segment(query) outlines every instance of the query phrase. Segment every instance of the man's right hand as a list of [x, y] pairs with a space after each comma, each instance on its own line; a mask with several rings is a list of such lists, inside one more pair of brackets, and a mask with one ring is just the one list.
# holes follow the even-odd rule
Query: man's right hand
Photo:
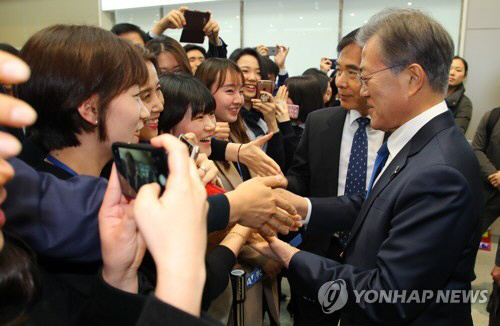
[[296, 231], [300, 225], [300, 217], [296, 215], [296, 209], [284, 199], [273, 192], [272, 188], [286, 186], [286, 179], [281, 176], [271, 176], [267, 177], [257, 177], [241, 183], [235, 190], [225, 193], [230, 203], [230, 216], [236, 219], [234, 222], [256, 229], [267, 235], [273, 235], [275, 230], [283, 234], [287, 234], [291, 230]]

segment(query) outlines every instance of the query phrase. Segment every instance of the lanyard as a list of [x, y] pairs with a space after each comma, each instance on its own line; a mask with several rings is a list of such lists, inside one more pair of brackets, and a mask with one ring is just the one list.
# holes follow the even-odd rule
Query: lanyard
[[69, 173], [73, 176], [77, 176], [78, 174], [73, 170], [65, 164], [60, 161], [54, 157], [50, 154], [48, 154], [46, 158], [49, 162], [62, 169]]

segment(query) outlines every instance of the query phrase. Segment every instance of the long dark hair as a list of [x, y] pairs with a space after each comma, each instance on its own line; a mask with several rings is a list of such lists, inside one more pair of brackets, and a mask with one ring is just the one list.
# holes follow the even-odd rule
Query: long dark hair
[[259, 66], [261, 78], [263, 80], [267, 80], [268, 76], [266, 68], [263, 62], [263, 58], [262, 57], [255, 49], [251, 48], [239, 48], [235, 50], [234, 50], [230, 56], [229, 59], [236, 63], [243, 55], [249, 55], [254, 57], [257, 61]]
[[163, 36], [158, 39], [154, 39], [150, 41], [146, 44], [147, 49], [149, 50], [157, 57], [163, 52], [168, 52], [172, 54], [176, 59], [179, 65], [180, 71], [187, 74], [192, 74], [192, 72], [188, 58], [186, 52], [179, 42], [172, 38], [167, 36]]
[[[228, 72], [232, 74], [234, 80], [240, 79], [242, 84], [244, 83], [244, 77], [240, 69], [235, 62], [227, 59], [214, 58], [210, 58], [199, 66], [195, 74], [195, 78], [199, 79], [210, 91], [216, 82], [217, 82], [214, 93], [221, 87], [224, 85], [225, 79]], [[241, 116], [239, 114], [236, 121], [229, 124], [231, 133], [237, 137], [239, 142], [246, 143], [250, 141], [246, 132], [246, 127]]]
[[309, 75], [307, 76], [290, 77], [285, 81], [285, 85], [287, 86], [289, 98], [293, 101], [293, 103], [299, 106], [299, 115], [297, 120], [304, 123], [309, 113], [324, 107], [323, 96], [319, 82], [314, 76]]
[[3, 325], [9, 323], [13, 325], [25, 323], [25, 318], [24, 314], [28, 307], [39, 297], [40, 281], [36, 266], [35, 254], [27, 244], [19, 238], [4, 232], [4, 247], [0, 251], [0, 324]]

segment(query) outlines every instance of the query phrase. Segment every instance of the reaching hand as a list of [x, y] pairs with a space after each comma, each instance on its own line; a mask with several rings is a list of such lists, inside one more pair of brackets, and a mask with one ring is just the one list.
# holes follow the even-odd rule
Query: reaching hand
[[300, 217], [296, 215], [296, 209], [281, 197], [276, 195], [271, 188], [275, 187], [286, 186], [286, 179], [281, 176], [271, 176], [269, 177], [256, 177], [241, 183], [235, 190], [227, 192], [226, 195], [230, 203], [230, 208], [231, 216], [236, 216], [238, 220], [234, 222], [257, 229], [267, 235], [275, 235], [275, 230], [281, 233], [286, 234], [290, 231], [296, 231], [300, 225]]
[[241, 163], [245, 164], [245, 165], [259, 176], [273, 176], [278, 174], [282, 174], [281, 170], [278, 164], [261, 149], [265, 142], [269, 141], [274, 135], [270, 133], [255, 140], [251, 142], [242, 145], [240, 149], [239, 159]]
[[196, 316], [200, 314], [201, 298], [206, 275], [205, 264], [205, 254], [207, 239], [207, 226], [206, 215], [207, 211], [206, 192], [197, 174], [195, 164], [189, 158], [186, 146], [168, 133], [151, 139], [151, 145], [159, 147], [163, 146], [168, 153], [168, 164], [170, 172], [167, 180], [165, 192], [160, 196], [160, 187], [156, 184], [150, 184], [142, 186], [138, 193], [134, 207], [135, 217], [140, 231], [143, 236], [156, 264], [158, 277], [155, 295], [160, 299], [178, 308]]
[[280, 70], [284, 70], [285, 68], [285, 64], [286, 58], [288, 54], [290, 48], [282, 45], [277, 45], [278, 51], [274, 58], [275, 63], [279, 66]]
[[288, 244], [280, 240], [275, 237], [267, 237], [264, 239], [261, 235], [257, 233], [253, 233], [248, 240], [248, 242], [251, 246], [253, 248], [263, 255], [278, 262], [286, 268], [288, 268], [293, 255], [294, 255], [301, 250], [295, 248]]

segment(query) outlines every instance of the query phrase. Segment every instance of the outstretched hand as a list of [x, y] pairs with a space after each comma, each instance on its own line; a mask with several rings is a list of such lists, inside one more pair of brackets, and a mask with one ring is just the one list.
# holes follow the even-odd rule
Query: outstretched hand
[[287, 269], [291, 260], [294, 255], [300, 250], [275, 237], [267, 237], [265, 238], [261, 235], [257, 233], [253, 233], [247, 241], [249, 245], [263, 255], [278, 262]]
[[226, 193], [228, 199], [231, 207], [231, 215], [237, 216], [238, 220], [236, 222], [249, 227], [257, 229], [264, 234], [268, 236], [275, 235], [276, 231], [286, 235], [290, 231], [296, 231], [301, 225], [300, 216], [296, 215], [296, 209], [288, 202], [280, 196], [274, 194], [272, 188], [281, 187], [286, 186], [286, 179], [281, 176], [270, 176], [268, 177], [259, 177], [253, 178], [242, 183], [234, 190]]
[[270, 133], [253, 141], [242, 145], [240, 149], [239, 158], [240, 162], [246, 165], [250, 169], [260, 176], [270, 176], [280, 174], [282, 174], [281, 170], [278, 164], [261, 149], [264, 144], [272, 138], [274, 134]]

